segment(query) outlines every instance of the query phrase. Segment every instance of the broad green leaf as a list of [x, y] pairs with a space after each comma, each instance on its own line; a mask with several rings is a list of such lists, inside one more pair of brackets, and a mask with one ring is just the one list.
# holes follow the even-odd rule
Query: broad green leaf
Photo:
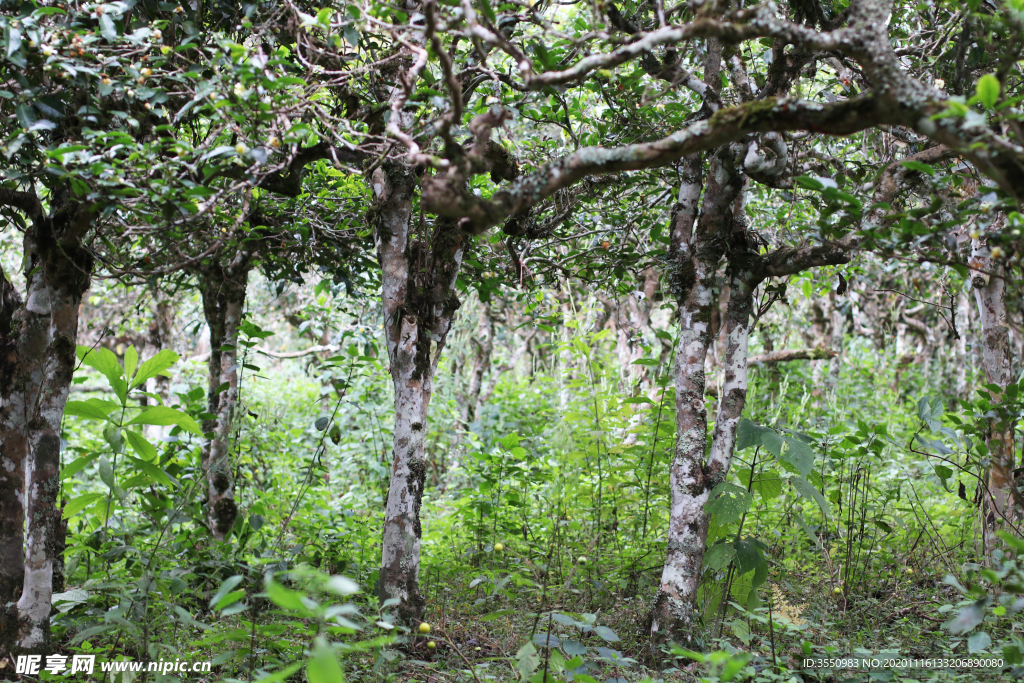
[[90, 505], [104, 498], [104, 494], [96, 493], [89, 493], [75, 498], [65, 504], [62, 514], [63, 519], [69, 519]]
[[150, 463], [140, 459], [129, 456], [126, 456], [128, 460], [149, 477], [165, 486], [169, 487], [173, 486], [171, 479], [162, 469]]
[[755, 539], [747, 537], [734, 541], [736, 570], [738, 574], [745, 574], [765, 562], [761, 552], [761, 543]]
[[725, 568], [729, 563], [735, 557], [736, 551], [734, 547], [731, 543], [723, 542], [714, 544], [709, 551], [704, 555], [703, 565], [707, 568], [713, 571], [718, 571]]
[[985, 610], [990, 599], [986, 597], [978, 600], [962, 608], [956, 617], [948, 621], [943, 623], [942, 627], [954, 635], [958, 635], [972, 631], [976, 627], [984, 620]]
[[749, 507], [752, 498], [746, 490], [732, 484], [724, 483], [719, 485], [712, 491], [710, 500], [705, 506], [705, 511], [709, 514], [714, 515], [716, 522], [721, 525], [728, 524], [738, 521]]
[[303, 595], [301, 592], [291, 590], [271, 579], [268, 582], [266, 588], [269, 599], [281, 608], [304, 613], [308, 611], [301, 599]]
[[108, 419], [108, 415], [120, 406], [110, 401], [106, 401], [101, 399], [94, 398], [83, 401], [68, 401], [65, 405], [64, 415], [104, 421]]
[[737, 428], [737, 437], [736, 450], [743, 450], [747, 448], [761, 446], [763, 434], [770, 432], [772, 430], [757, 425], [747, 418], [741, 418]]
[[135, 452], [139, 455], [142, 460], [149, 462], [155, 462], [158, 456], [158, 453], [155, 447], [142, 435], [132, 430], [125, 429], [124, 432], [126, 439]]
[[761, 436], [761, 444], [771, 453], [777, 458], [780, 457], [785, 443], [782, 437], [773, 431], [763, 432]]
[[138, 365], [138, 355], [134, 346], [129, 346], [125, 353], [124, 360], [124, 374], [126, 378], [131, 379]]
[[754, 480], [751, 486], [751, 490], [761, 496], [763, 500], [771, 500], [778, 497], [782, 491], [782, 486], [783, 482], [778, 472], [771, 470], [767, 470], [758, 473], [754, 476]]
[[507, 609], [505, 610], [500, 610], [486, 614], [479, 618], [480, 621], [492, 621], [496, 619], [516, 613], [517, 610]]
[[987, 108], [992, 108], [997, 102], [1001, 89], [1001, 85], [999, 79], [993, 74], [986, 74], [979, 78], [976, 87], [976, 96], [981, 103]]
[[601, 625], [594, 628], [594, 633], [607, 642], [613, 642], [621, 640], [611, 629], [606, 626]]
[[306, 672], [309, 683], [342, 683], [343, 679], [342, 671], [336, 656], [325, 643], [318, 643], [314, 655], [308, 663]]
[[147, 380], [160, 374], [172, 366], [179, 360], [178, 354], [170, 350], [162, 350], [144, 362], [140, 365], [136, 374], [131, 383], [131, 389], [143, 385]]
[[973, 634], [968, 638], [968, 652], [971, 654], [975, 654], [981, 652], [985, 652], [991, 645], [991, 638], [985, 631], [980, 631]]
[[538, 667], [540, 662], [540, 658], [536, 647], [532, 642], [528, 642], [519, 649], [516, 655], [517, 663], [517, 667], [521, 675], [524, 679], [528, 679]]
[[99, 371], [106, 377], [110, 386], [118, 397], [122, 405], [126, 402], [127, 384], [124, 378], [124, 371], [113, 352], [105, 348], [97, 348], [93, 349], [83, 346], [78, 346], [78, 355], [82, 363]]
[[153, 406], [126, 424], [131, 425], [135, 424], [168, 425], [176, 425], [196, 435], [202, 435], [200, 427], [190, 416], [176, 409], [165, 406]]
[[234, 575], [225, 580], [211, 599], [209, 603], [210, 606], [216, 608], [217, 603], [226, 595], [241, 583], [244, 577], [241, 575]]
[[937, 172], [936, 168], [932, 166], [916, 160], [904, 160], [899, 163], [904, 167], [914, 171], [924, 173], [930, 176], [934, 176]]
[[338, 595], [346, 596], [360, 592], [360, 586], [354, 581], [344, 576], [336, 575], [331, 577], [324, 586], [326, 590]]
[[113, 489], [116, 485], [113, 469], [108, 459], [104, 456], [100, 456], [99, 461], [99, 471], [101, 479], [109, 488]]
[[79, 458], [61, 469], [60, 480], [64, 481], [70, 478], [89, 464], [99, 457], [99, 453], [94, 453]]
[[789, 447], [782, 453], [776, 455], [783, 465], [805, 477], [809, 475], [813, 469], [814, 455], [809, 445], [797, 438], [790, 436], [781, 437]]
[[830, 518], [831, 514], [829, 504], [820, 491], [802, 477], [794, 476], [790, 478], [790, 482], [797, 491], [806, 499], [816, 502], [826, 516]]

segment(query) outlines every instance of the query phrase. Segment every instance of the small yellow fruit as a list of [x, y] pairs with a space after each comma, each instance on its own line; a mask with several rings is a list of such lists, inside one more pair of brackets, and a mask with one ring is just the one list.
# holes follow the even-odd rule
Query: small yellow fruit
[[493, 545], [495, 551], [500, 552], [504, 550], [504, 545], [499, 542], [494, 544], [494, 547]]
[[105, 85], [111, 85], [112, 81], [109, 77], [105, 77], [103, 78], [102, 79], [102, 83]]
[[1003, 254], [1003, 250], [1000, 247], [996, 246], [991, 249], [991, 256], [993, 259], [997, 259], [1001, 258]]
[[281, 144], [279, 140], [276, 136], [271, 136], [268, 140], [269, 145], [274, 148], [279, 148]]
[[580, 565], [586, 565], [588, 561], [586, 557], [585, 556], [581, 556], [577, 558], [577, 563]]
[[436, 647], [436, 642], [434, 641], [429, 641], [426, 646], [430, 649], [435, 649]]
[[148, 77], [152, 75], [152, 69], [148, 68], [143, 68], [140, 73], [144, 76]]
[[478, 646], [473, 649], [478, 652], [482, 650], [482, 648]]
[[611, 245], [609, 241], [605, 240], [606, 241], [602, 241], [601, 246], [603, 249], [607, 250], [609, 249]]
[[905, 573], [909, 575], [914, 573], [914, 569], [911, 567], [906, 567], [905, 569]]
[[238, 143], [235, 147], [235, 151], [239, 154], [243, 154], [247, 151], [247, 147], [242, 143]]
[[429, 624], [424, 622], [419, 625], [419, 633], [426, 634], [430, 632], [431, 628]]
[[839, 595], [843, 592], [842, 588], [837, 586], [833, 590], [834, 595]]

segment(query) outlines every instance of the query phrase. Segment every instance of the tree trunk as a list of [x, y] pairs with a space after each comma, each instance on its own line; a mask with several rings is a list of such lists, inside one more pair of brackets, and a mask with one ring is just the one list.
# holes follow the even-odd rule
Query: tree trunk
[[207, 479], [207, 517], [211, 533], [217, 541], [228, 541], [237, 515], [237, 506], [234, 496], [234, 479], [231, 458], [231, 431], [239, 395], [238, 374], [238, 334], [244, 311], [247, 282], [250, 266], [250, 254], [240, 250], [227, 267], [215, 262], [200, 273], [204, 312], [210, 331], [211, 351], [208, 368], [208, 412], [214, 417], [203, 422], [203, 432], [210, 435], [203, 446], [203, 466]]
[[3, 300], [0, 304], [0, 386], [0, 498], [0, 549], [0, 599], [3, 603], [0, 619], [0, 646], [6, 653], [49, 651], [49, 622], [55, 574], [62, 585], [65, 526], [58, 507], [61, 423], [75, 365], [79, 309], [83, 294], [88, 289], [93, 260], [79, 243], [91, 224], [91, 216], [86, 210], [74, 209], [62, 213], [63, 222], [36, 215], [24, 241], [27, 295], [23, 304], [4, 276], [0, 285]]
[[[153, 320], [150, 325], [143, 350], [142, 360], [147, 360], [160, 351], [171, 347], [174, 321], [174, 307], [172, 303], [163, 293], [158, 291], [156, 295], [157, 301], [153, 311]], [[159, 375], [146, 381], [146, 392], [159, 396], [161, 401], [166, 402], [169, 397], [170, 382], [168, 377]], [[143, 434], [150, 442], [157, 443], [162, 441], [167, 432], [167, 428], [159, 425], [143, 425]]]
[[468, 425], [476, 419], [476, 414], [480, 399], [484, 375], [491, 368], [491, 357], [493, 349], [494, 327], [490, 304], [481, 304], [476, 337], [472, 340], [474, 349], [472, 366], [461, 417], [464, 429], [468, 429]]
[[702, 528], [703, 511], [710, 489], [704, 467], [707, 432], [707, 417], [704, 404], [705, 384], [705, 364], [712, 339], [710, 324], [714, 301], [713, 284], [724, 247], [723, 234], [728, 234], [727, 223], [731, 224], [731, 207], [742, 186], [742, 180], [719, 155], [713, 158], [698, 222], [694, 231], [693, 221], [700, 192], [700, 156], [685, 160], [680, 199], [673, 211], [672, 254], [675, 268], [671, 286], [679, 307], [680, 328], [675, 363], [677, 441], [670, 469], [671, 504], [666, 559], [652, 611], [651, 628], [652, 645], [669, 641], [690, 642], [694, 623], [694, 603], [698, 586], [706, 527]]
[[[987, 248], [977, 246], [971, 264], [994, 274], [990, 276], [975, 271], [972, 281], [981, 321], [982, 335], [982, 358], [987, 383], [994, 384], [1004, 390], [1011, 381], [1011, 351], [1005, 299], [1005, 270], [988, 257]], [[993, 419], [988, 440], [990, 462], [986, 497], [985, 536], [986, 555], [990, 555], [996, 546], [996, 532], [1005, 529], [1005, 520], [1015, 521], [1017, 517], [1014, 507], [1014, 424], [1003, 424]]]
[[8, 281], [0, 266], [0, 657], [15, 651], [19, 619], [16, 602], [20, 596], [25, 573], [23, 548], [25, 514], [22, 502], [25, 482], [24, 471], [28, 445], [24, 427], [25, 411], [23, 392], [19, 391], [23, 369], [19, 366], [18, 347], [18, 323], [15, 318], [23, 305], [16, 288]]
[[421, 620], [425, 604], [418, 585], [421, 529], [420, 514], [426, 471], [425, 441], [433, 376], [450, 328], [452, 317], [459, 304], [454, 288], [463, 253], [463, 236], [452, 219], [436, 219], [430, 239], [412, 239], [410, 220], [416, 180], [410, 168], [400, 163], [387, 163], [373, 174], [375, 242], [382, 271], [382, 292], [385, 333], [395, 396], [395, 420], [392, 468], [386, 505], [378, 589], [381, 602], [396, 599], [399, 618], [408, 624]]

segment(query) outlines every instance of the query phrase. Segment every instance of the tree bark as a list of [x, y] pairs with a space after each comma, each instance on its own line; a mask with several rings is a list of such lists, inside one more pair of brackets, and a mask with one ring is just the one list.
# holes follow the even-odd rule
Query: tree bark
[[204, 312], [210, 331], [211, 352], [208, 367], [208, 411], [213, 417], [204, 421], [203, 430], [209, 436], [203, 446], [203, 466], [207, 480], [207, 515], [210, 532], [217, 541], [225, 541], [229, 538], [237, 515], [237, 504], [234, 497], [234, 479], [231, 458], [231, 431], [239, 395], [238, 372], [238, 336], [244, 310], [248, 276], [251, 265], [251, 254], [240, 249], [226, 267], [216, 262], [204, 268], [200, 274]]
[[[153, 320], [149, 328], [143, 350], [142, 360], [149, 359], [161, 350], [171, 347], [174, 321], [174, 305], [162, 292], [156, 292], [157, 300], [153, 310]], [[168, 377], [159, 375], [146, 381], [146, 392], [159, 396], [161, 401], [166, 402], [169, 397], [170, 382]], [[143, 433], [147, 439], [157, 444], [162, 441], [167, 432], [166, 427], [158, 425], [143, 425]]]
[[24, 237], [26, 292], [24, 303], [0, 271], [0, 354], [0, 508], [0, 601], [0, 647], [5, 652], [43, 652], [49, 649], [49, 621], [55, 573], [62, 583], [65, 527], [58, 507], [61, 421], [75, 365], [79, 306], [89, 284], [93, 260], [79, 242], [91, 225], [91, 212], [71, 204], [48, 218], [39, 209]]
[[714, 278], [725, 247], [723, 236], [728, 234], [732, 216], [732, 206], [742, 188], [742, 179], [719, 153], [711, 162], [699, 219], [694, 231], [693, 217], [700, 192], [700, 158], [689, 158], [684, 168], [680, 199], [673, 212], [671, 255], [675, 264], [671, 285], [679, 306], [680, 325], [675, 367], [677, 440], [670, 470], [671, 502], [666, 559], [651, 616], [652, 645], [673, 640], [684, 643], [691, 641], [695, 619], [694, 606], [707, 530], [703, 511], [710, 489], [704, 466], [707, 432], [707, 417], [704, 403], [706, 358], [712, 339], [710, 326]]
[[373, 174], [375, 242], [381, 267], [385, 334], [395, 397], [395, 420], [392, 467], [385, 513], [381, 564], [378, 587], [381, 602], [395, 598], [399, 616], [406, 624], [421, 620], [425, 604], [418, 583], [421, 529], [420, 513], [426, 473], [425, 441], [433, 377], [459, 302], [455, 292], [455, 282], [462, 259], [464, 238], [455, 221], [448, 219], [435, 220], [430, 240], [412, 238], [410, 220], [416, 180], [411, 169], [403, 163], [387, 163]]
[[[981, 322], [983, 366], [987, 383], [996, 385], [1004, 391], [1011, 380], [1011, 350], [1005, 298], [1006, 289], [1005, 270], [989, 257], [987, 248], [976, 244], [971, 264], [992, 275], [985, 275], [978, 270], [973, 274], [972, 281]], [[988, 442], [990, 461], [986, 497], [986, 512], [984, 525], [986, 554], [990, 556], [997, 545], [996, 531], [1006, 529], [1005, 520], [1013, 521], [1018, 518], [1014, 505], [1015, 482], [1013, 474], [1015, 465], [1014, 442], [1014, 425], [992, 420]]]
[[473, 356], [473, 361], [461, 417], [464, 429], [468, 429], [468, 425], [476, 419], [476, 412], [480, 400], [483, 381], [484, 376], [491, 367], [491, 357], [493, 349], [494, 327], [490, 304], [481, 303], [476, 336], [472, 341], [474, 349]]

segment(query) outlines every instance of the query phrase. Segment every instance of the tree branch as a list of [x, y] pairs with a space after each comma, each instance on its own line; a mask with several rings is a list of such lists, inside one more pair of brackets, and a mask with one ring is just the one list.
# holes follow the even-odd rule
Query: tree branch
[[499, 190], [488, 200], [471, 195], [460, 186], [453, 186], [441, 176], [423, 180], [423, 200], [425, 209], [439, 215], [463, 219], [462, 229], [475, 235], [501, 222], [510, 215], [529, 209], [562, 188], [572, 185], [588, 175], [662, 167], [684, 156], [718, 147], [756, 132], [805, 130], [835, 135], [845, 135], [895, 120], [899, 114], [869, 95], [827, 105], [800, 100], [770, 98], [720, 110], [708, 120], [699, 121], [669, 136], [656, 141], [610, 148], [586, 147], [550, 163], [523, 177], [506, 189]]

